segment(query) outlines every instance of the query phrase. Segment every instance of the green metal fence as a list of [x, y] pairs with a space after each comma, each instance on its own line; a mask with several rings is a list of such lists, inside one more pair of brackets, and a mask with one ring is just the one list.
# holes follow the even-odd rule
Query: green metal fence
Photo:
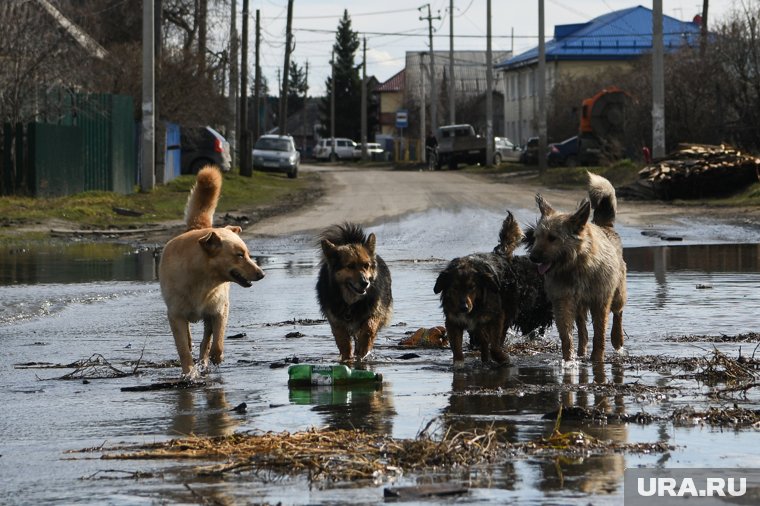
[[79, 193], [85, 190], [83, 166], [82, 129], [71, 126], [31, 123], [28, 129], [28, 156], [27, 179], [31, 182], [34, 196], [64, 196]]
[[113, 191], [124, 194], [132, 193], [137, 180], [137, 152], [135, 140], [135, 123], [133, 115], [133, 102], [131, 97], [107, 94], [78, 94], [65, 96], [62, 106], [65, 112], [54, 125], [43, 123], [31, 123], [25, 128], [21, 125], [4, 125], [2, 132], [1, 182], [3, 194], [27, 194], [37, 196], [67, 195], [73, 193], [91, 190]]

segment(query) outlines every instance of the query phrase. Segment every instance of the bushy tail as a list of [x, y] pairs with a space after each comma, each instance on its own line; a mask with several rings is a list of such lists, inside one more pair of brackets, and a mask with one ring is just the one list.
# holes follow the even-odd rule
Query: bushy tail
[[604, 177], [588, 172], [589, 182], [589, 195], [591, 206], [594, 211], [592, 222], [597, 225], [602, 226], [613, 227], [616, 216], [617, 204], [615, 190], [611, 183]]
[[511, 212], [507, 211], [507, 215], [503, 221], [499, 236], [499, 244], [493, 249], [494, 253], [502, 255], [506, 257], [511, 257], [514, 251], [519, 245], [523, 238], [523, 234], [521, 229]]
[[185, 210], [185, 220], [188, 230], [209, 228], [213, 226], [213, 216], [220, 196], [222, 183], [222, 176], [219, 170], [214, 167], [208, 166], [200, 170], [197, 175], [196, 182], [189, 195]]

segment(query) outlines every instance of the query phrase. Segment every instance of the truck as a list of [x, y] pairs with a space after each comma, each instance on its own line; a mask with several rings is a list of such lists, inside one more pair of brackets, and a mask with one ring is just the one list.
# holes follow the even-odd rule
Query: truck
[[456, 169], [458, 163], [479, 164], [486, 165], [486, 138], [476, 134], [475, 129], [469, 123], [440, 126], [437, 131], [438, 144], [435, 165], [436, 170], [446, 166], [451, 169]]
[[582, 101], [581, 119], [578, 140], [578, 161], [584, 165], [596, 165], [605, 161], [615, 160], [625, 157], [632, 158], [635, 154], [635, 147], [633, 143], [627, 113], [630, 107], [631, 99], [630, 95], [619, 88], [614, 86], [604, 89], [593, 96]]

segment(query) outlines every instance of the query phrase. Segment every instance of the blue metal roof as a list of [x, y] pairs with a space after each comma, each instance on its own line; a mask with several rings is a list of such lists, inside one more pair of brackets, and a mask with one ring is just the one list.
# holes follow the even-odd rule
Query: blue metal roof
[[[569, 60], [618, 60], [635, 58], [652, 50], [652, 10], [642, 6], [638, 6], [609, 13], [598, 17], [586, 23], [562, 25], [556, 25], [553, 39], [546, 43], [546, 61]], [[664, 51], [672, 51], [686, 44], [692, 46], [698, 44], [700, 27], [692, 22], [684, 22], [668, 16], [663, 16]], [[538, 58], [538, 48], [536, 47], [523, 53], [499, 63], [495, 68], [514, 68], [535, 63]]]

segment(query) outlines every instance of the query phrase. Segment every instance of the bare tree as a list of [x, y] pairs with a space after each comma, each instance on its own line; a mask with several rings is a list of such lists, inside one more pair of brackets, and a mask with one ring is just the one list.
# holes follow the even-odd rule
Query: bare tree
[[80, 45], [46, 12], [39, 8], [37, 3], [15, 0], [0, 5], [0, 50], [2, 61], [0, 68], [0, 115], [3, 122], [26, 122], [41, 118], [55, 120], [61, 101], [54, 98], [85, 88], [91, 79], [94, 58]]

